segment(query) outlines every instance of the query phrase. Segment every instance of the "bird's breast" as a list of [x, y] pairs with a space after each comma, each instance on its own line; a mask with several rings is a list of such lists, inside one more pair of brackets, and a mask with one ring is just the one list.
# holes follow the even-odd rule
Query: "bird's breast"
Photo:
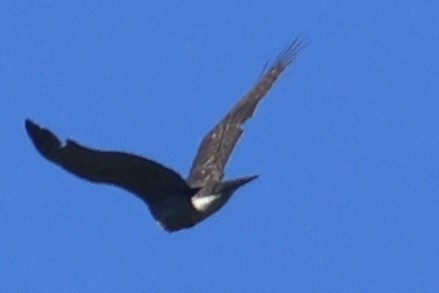
[[201, 216], [199, 212], [193, 207], [189, 200], [169, 200], [165, 202], [158, 205], [150, 205], [151, 212], [158, 223], [166, 230], [171, 232], [180, 230], [184, 228], [188, 228], [193, 226], [201, 220]]

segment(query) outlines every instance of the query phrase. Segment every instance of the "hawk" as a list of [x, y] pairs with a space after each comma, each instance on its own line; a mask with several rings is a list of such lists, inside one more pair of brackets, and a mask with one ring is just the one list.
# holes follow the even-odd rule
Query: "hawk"
[[253, 114], [257, 105], [267, 93], [282, 73], [296, 58], [305, 45], [302, 41], [296, 38], [275, 60], [272, 64], [265, 69], [254, 86], [207, 134], [202, 140], [188, 176], [186, 179], [171, 169], [149, 159], [123, 152], [113, 151], [102, 151], [89, 148], [69, 139], [64, 143], [53, 133], [48, 129], [40, 127], [29, 119], [25, 120], [25, 127], [30, 138], [38, 152], [46, 159], [73, 174], [89, 181], [114, 185], [134, 194], [146, 203], [154, 219], [167, 231], [172, 232], [192, 227], [209, 217], [224, 206], [237, 189], [257, 178], [258, 174], [230, 180], [223, 180], [225, 167], [229, 157], [243, 132], [242, 126]]

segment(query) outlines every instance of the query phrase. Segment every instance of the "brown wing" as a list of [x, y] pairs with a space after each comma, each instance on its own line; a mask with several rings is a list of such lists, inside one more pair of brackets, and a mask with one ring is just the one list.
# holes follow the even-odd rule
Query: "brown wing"
[[179, 174], [153, 161], [134, 155], [120, 152], [100, 151], [84, 147], [70, 140], [63, 146], [60, 141], [53, 133], [46, 129], [42, 128], [30, 121], [26, 120], [26, 129], [36, 148], [42, 156], [72, 173], [84, 179], [94, 182], [111, 184], [122, 188], [135, 194], [148, 203], [153, 203], [165, 199], [166, 196], [191, 196], [199, 189], [191, 189]]
[[219, 182], [223, 178], [225, 165], [243, 131], [241, 127], [253, 114], [257, 105], [270, 89], [281, 74], [295, 59], [300, 51], [304, 48], [305, 44], [296, 38], [277, 58], [273, 64], [265, 70], [258, 81], [253, 87], [202, 140], [195, 158], [187, 181], [190, 186], [203, 186], [208, 182]]

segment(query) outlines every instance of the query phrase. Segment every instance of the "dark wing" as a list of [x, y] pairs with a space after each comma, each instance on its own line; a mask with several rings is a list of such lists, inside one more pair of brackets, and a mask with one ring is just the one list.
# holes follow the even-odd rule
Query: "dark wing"
[[150, 160], [134, 155], [120, 152], [100, 151], [84, 147], [70, 140], [63, 146], [61, 142], [53, 133], [46, 129], [40, 127], [29, 120], [26, 120], [25, 124], [27, 132], [40, 154], [50, 161], [59, 165], [66, 170], [82, 178], [94, 182], [112, 184], [127, 190], [135, 194], [148, 203], [163, 199], [164, 196], [191, 196], [199, 190], [190, 188], [181, 176], [172, 170]]
[[273, 64], [268, 69], [264, 71], [257, 83], [253, 87], [202, 140], [195, 158], [188, 178], [188, 182], [190, 186], [203, 186], [208, 182], [214, 181], [219, 182], [223, 178], [225, 165], [243, 131], [241, 127], [253, 114], [257, 105], [270, 89], [281, 74], [295, 59], [300, 51], [304, 48], [305, 44], [297, 39], [295, 39], [277, 58]]

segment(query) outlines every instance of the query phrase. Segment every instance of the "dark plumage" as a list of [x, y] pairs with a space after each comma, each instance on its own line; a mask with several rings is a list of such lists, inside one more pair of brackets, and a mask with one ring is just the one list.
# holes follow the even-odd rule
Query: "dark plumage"
[[223, 182], [224, 170], [228, 159], [243, 131], [242, 126], [253, 114], [257, 105], [266, 94], [283, 71], [293, 62], [297, 54], [303, 49], [304, 44], [296, 39], [286, 49], [262, 75], [256, 84], [202, 140], [186, 181], [178, 173], [154, 161], [131, 154], [122, 152], [94, 150], [83, 146], [71, 140], [67, 140], [64, 145], [50, 130], [41, 127], [27, 119], [25, 125], [28, 134], [39, 153], [48, 160], [60, 166], [73, 174], [92, 182], [111, 184], [122, 188], [132, 193], [144, 201], [148, 206], [153, 216], [162, 227], [170, 232], [191, 227], [213, 214], [223, 206], [237, 189], [255, 179], [256, 175], [243, 177]]

